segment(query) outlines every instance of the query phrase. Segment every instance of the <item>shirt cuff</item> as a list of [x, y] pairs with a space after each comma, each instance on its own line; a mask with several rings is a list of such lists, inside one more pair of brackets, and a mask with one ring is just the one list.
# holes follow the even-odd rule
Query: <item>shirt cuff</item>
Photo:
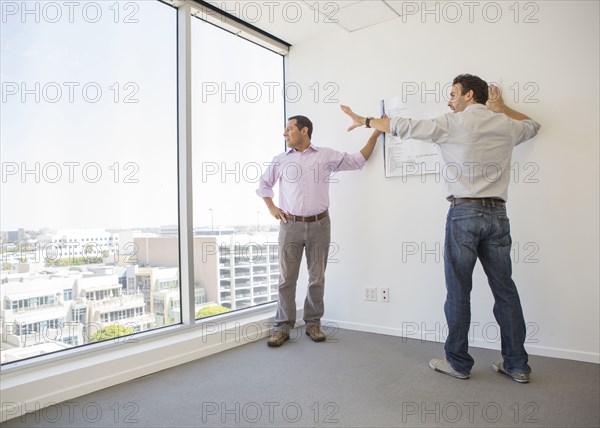
[[274, 197], [274, 193], [272, 189], [266, 188], [260, 188], [256, 190], [256, 194], [260, 197], [262, 198], [266, 197], [270, 197], [272, 200]]
[[358, 169], [362, 169], [366, 163], [366, 160], [360, 151], [356, 153], [355, 152], [352, 156], [357, 165]]
[[393, 136], [397, 136], [397, 130], [398, 122], [402, 119], [404, 119], [400, 116], [393, 116], [390, 120], [390, 131]]

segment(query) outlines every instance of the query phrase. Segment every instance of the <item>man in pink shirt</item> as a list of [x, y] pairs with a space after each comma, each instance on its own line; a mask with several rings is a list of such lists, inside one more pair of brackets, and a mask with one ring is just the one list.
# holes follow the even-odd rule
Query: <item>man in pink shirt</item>
[[[320, 321], [324, 313], [324, 277], [330, 243], [329, 192], [330, 175], [339, 171], [361, 169], [372, 153], [381, 132], [376, 130], [362, 149], [354, 154], [339, 152], [330, 148], [314, 146], [311, 142], [313, 123], [306, 116], [292, 116], [288, 121], [284, 134], [288, 149], [284, 152], [274, 157], [270, 166], [261, 177], [257, 193], [265, 202], [271, 214], [280, 221], [279, 248], [280, 277], [275, 331], [268, 341], [268, 345], [274, 347], [281, 346], [289, 337], [290, 329], [294, 327], [296, 319], [296, 305], [295, 298], [297, 282], [303, 251], [306, 255], [309, 281], [303, 316], [306, 326], [306, 333], [315, 342], [325, 341], [326, 337], [320, 328]], [[279, 207], [273, 201], [275, 184], [279, 185]]]

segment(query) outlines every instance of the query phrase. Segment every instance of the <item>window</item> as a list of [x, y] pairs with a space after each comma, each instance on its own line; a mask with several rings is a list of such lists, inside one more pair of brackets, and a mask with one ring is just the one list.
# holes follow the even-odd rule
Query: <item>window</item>
[[[277, 250], [277, 222], [271, 216], [264, 203], [255, 193], [260, 176], [273, 156], [284, 149], [283, 129], [285, 124], [283, 96], [283, 56], [282, 56], [195, 17], [192, 21], [192, 107], [194, 218], [195, 240], [201, 241], [202, 257], [196, 257], [196, 263], [202, 262], [205, 266], [201, 270], [196, 266], [196, 281], [203, 283], [206, 295], [206, 304], [218, 305], [235, 310], [277, 300], [278, 265], [270, 265], [261, 256], [264, 250]], [[267, 278], [274, 283], [275, 287], [264, 287]], [[253, 274], [252, 267], [262, 269], [260, 276]]]
[[[277, 224], [255, 193], [259, 177], [273, 156], [284, 148], [283, 56], [256, 44], [264, 42], [264, 34], [248, 29], [252, 42], [192, 16], [191, 36], [192, 102], [194, 220], [181, 228], [193, 228], [196, 258], [193, 265], [195, 281], [182, 299], [179, 245], [178, 128], [178, 30], [178, 10], [167, 1], [117, 2], [78, 4], [31, 2], [24, 11], [4, 17], [0, 32], [2, 100], [0, 136], [3, 181], [0, 193], [0, 226], [2, 259], [1, 362], [12, 362], [69, 347], [76, 347], [114, 336], [114, 331], [141, 332], [182, 323], [182, 300], [192, 294], [196, 313], [206, 306], [220, 305], [232, 311], [274, 301], [277, 296]], [[14, 7], [25, 7], [23, 2], [14, 2]], [[189, 307], [184, 320], [189, 324]]]
[[71, 318], [72, 316], [72, 321], [78, 323], [85, 323], [86, 315], [86, 308], [80, 308], [73, 308]]
[[[158, 270], [153, 267], [165, 259], [178, 271], [178, 244], [166, 247], [141, 246], [140, 236], [160, 236], [160, 226], [178, 224], [177, 175], [177, 10], [158, 1], [126, 2], [74, 2], [14, 2], [15, 7], [28, 9], [4, 16], [0, 31], [2, 100], [0, 136], [2, 167], [0, 227], [2, 235], [2, 300], [10, 303], [2, 308], [2, 363], [35, 354], [19, 351], [34, 345], [38, 355], [57, 349], [47, 335], [32, 339], [23, 335], [39, 335], [43, 329], [65, 329], [65, 321], [74, 334], [63, 334], [65, 344], [85, 345], [98, 329], [116, 324], [142, 331], [164, 326], [164, 321], [145, 308], [155, 291], [147, 284], [126, 283], [123, 278], [134, 277], [136, 271], [145, 270], [149, 278]], [[180, 289], [169, 287], [178, 295]], [[177, 317], [168, 323], [181, 322]]]

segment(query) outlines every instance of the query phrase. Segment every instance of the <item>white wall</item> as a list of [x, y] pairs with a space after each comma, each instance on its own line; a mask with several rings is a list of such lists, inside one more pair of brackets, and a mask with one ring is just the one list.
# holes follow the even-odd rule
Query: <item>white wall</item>
[[[597, 2], [538, 2], [537, 23], [514, 23], [511, 15], [492, 25], [476, 13], [471, 24], [466, 17], [460, 23], [436, 22], [434, 18], [397, 19], [351, 33], [332, 30], [328, 36], [293, 45], [287, 66], [287, 79], [305, 89], [301, 100], [288, 104], [288, 114], [306, 114], [316, 124], [312, 143], [350, 151], [359, 150], [370, 134], [365, 128], [346, 133], [350, 123], [337, 104], [325, 102], [324, 84], [332, 82], [340, 89], [334, 97], [360, 114], [377, 116], [380, 99], [401, 95], [403, 87], [412, 82], [433, 89], [438, 81], [441, 88], [459, 73], [473, 73], [489, 80], [502, 79], [506, 103], [540, 121], [543, 129], [535, 139], [515, 149], [512, 162], [518, 162], [519, 179], [509, 187], [509, 209], [513, 240], [519, 251], [514, 253], [513, 277], [519, 289], [528, 327], [527, 350], [532, 354], [599, 362], [599, 150], [599, 84], [599, 10]], [[380, 146], [363, 171], [338, 174], [339, 183], [331, 185], [332, 239], [340, 250], [331, 257], [326, 280], [326, 319], [343, 327], [437, 341], [445, 340], [443, 305], [445, 294], [442, 257], [445, 217], [448, 205], [435, 175], [407, 178], [384, 178], [382, 150]], [[493, 300], [480, 264], [476, 266], [472, 298], [473, 346], [500, 349], [492, 311]], [[390, 287], [390, 303], [365, 302], [363, 296], [364, 287]], [[424, 109], [433, 115], [447, 111], [443, 98], [436, 104], [433, 95], [427, 95]], [[402, 255], [402, 247], [417, 245], [418, 255]], [[313, 91], [307, 91], [316, 81], [322, 90], [316, 103]], [[300, 287], [297, 299], [301, 307], [304, 290]], [[518, 101], [513, 84], [521, 88]], [[408, 99], [420, 102], [421, 93]], [[501, 3], [506, 14], [510, 3]], [[524, 95], [537, 102], [523, 102]]]

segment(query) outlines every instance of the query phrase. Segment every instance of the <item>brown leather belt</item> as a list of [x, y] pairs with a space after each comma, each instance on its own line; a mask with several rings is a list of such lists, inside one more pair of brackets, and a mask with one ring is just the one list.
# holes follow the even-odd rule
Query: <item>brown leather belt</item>
[[501, 199], [497, 198], [453, 198], [449, 200], [453, 206], [465, 203], [479, 203], [483, 205], [497, 206], [504, 207], [506, 202]]
[[294, 221], [301, 222], [312, 222], [320, 220], [328, 216], [328, 210], [325, 210], [325, 211], [317, 215], [309, 216], [297, 216], [289, 214], [286, 215], [287, 219]]

